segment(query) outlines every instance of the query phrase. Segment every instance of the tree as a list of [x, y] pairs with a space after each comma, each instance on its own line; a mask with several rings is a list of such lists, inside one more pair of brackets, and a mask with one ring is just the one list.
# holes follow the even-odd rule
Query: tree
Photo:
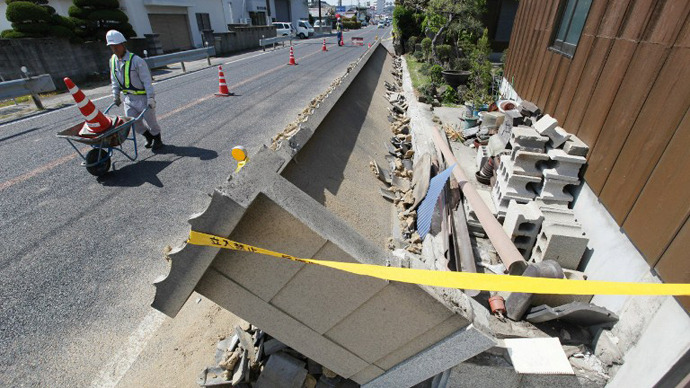
[[74, 25], [66, 18], [57, 14], [54, 8], [47, 5], [48, 0], [6, 0], [7, 5], [6, 16], [7, 20], [11, 22], [12, 29], [3, 31], [0, 35], [4, 38], [20, 38], [52, 36], [70, 38], [74, 38]]
[[441, 64], [437, 50], [437, 45], [442, 44], [441, 39], [450, 28], [455, 25], [454, 31], [458, 32], [465, 31], [474, 31], [481, 27], [481, 23], [479, 20], [485, 9], [485, 0], [403, 0], [403, 5], [426, 13], [424, 27], [435, 33], [432, 42], [432, 53], [433, 63]]
[[119, 9], [119, 0], [73, 0], [74, 5], [69, 8], [68, 12], [71, 19], [78, 28], [78, 35], [86, 40], [97, 41], [101, 41], [105, 40], [105, 35], [108, 30], [114, 29], [120, 31], [125, 37], [129, 38], [136, 35], [132, 27], [128, 22], [128, 18], [126, 14]]

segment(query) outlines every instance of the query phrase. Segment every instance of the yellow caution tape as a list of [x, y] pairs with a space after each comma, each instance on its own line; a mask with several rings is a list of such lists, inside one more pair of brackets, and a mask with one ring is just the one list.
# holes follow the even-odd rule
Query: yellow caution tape
[[366, 264], [307, 259], [276, 252], [208, 234], [191, 231], [188, 243], [192, 244], [250, 252], [311, 264], [315, 264], [356, 274], [388, 280], [415, 284], [450, 288], [547, 294], [586, 295], [690, 295], [690, 284], [653, 283], [613, 282], [557, 279], [473, 273], [389, 267]]

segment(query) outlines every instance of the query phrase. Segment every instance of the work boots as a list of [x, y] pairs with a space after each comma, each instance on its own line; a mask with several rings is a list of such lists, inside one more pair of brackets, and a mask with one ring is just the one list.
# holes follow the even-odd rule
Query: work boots
[[154, 150], [160, 149], [160, 148], [164, 146], [163, 142], [162, 141], [161, 136], [159, 133], [158, 135], [152, 136], [153, 142], [152, 146], [150, 147]]
[[145, 138], [146, 139], [145, 148], [152, 148], [152, 145], [154, 141], [154, 137], [148, 130], [144, 132], [143, 135]]

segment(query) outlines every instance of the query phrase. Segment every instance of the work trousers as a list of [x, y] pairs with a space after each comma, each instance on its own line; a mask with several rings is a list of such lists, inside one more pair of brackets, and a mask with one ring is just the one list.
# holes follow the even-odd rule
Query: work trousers
[[[126, 94], [124, 97], [124, 111], [126, 116], [134, 118], [138, 117], [147, 106], [147, 95], [142, 95]], [[149, 108], [143, 116], [142, 120], [134, 125], [137, 133], [142, 134], [147, 130], [154, 136], [161, 134], [161, 129], [157, 121], [154, 109]], [[145, 125], [140, 125], [145, 123]]]

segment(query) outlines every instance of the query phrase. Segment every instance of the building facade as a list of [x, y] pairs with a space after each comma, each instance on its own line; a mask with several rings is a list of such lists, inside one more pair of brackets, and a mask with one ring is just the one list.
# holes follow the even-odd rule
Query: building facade
[[[257, 25], [269, 25], [274, 21], [290, 21], [296, 24], [299, 19], [308, 17], [307, 1], [302, 0], [120, 0], [120, 8], [128, 17], [138, 37], [154, 33], [158, 34], [165, 52], [171, 52], [204, 46], [203, 30], [214, 30], [214, 32], [228, 32], [228, 25], [236, 24]], [[68, 16], [68, 8], [74, 4], [71, 0], [50, 0], [49, 5], [55, 8], [58, 14]], [[3, 0], [0, 4], [0, 30], [10, 29], [11, 25], [5, 18], [7, 4]]]

